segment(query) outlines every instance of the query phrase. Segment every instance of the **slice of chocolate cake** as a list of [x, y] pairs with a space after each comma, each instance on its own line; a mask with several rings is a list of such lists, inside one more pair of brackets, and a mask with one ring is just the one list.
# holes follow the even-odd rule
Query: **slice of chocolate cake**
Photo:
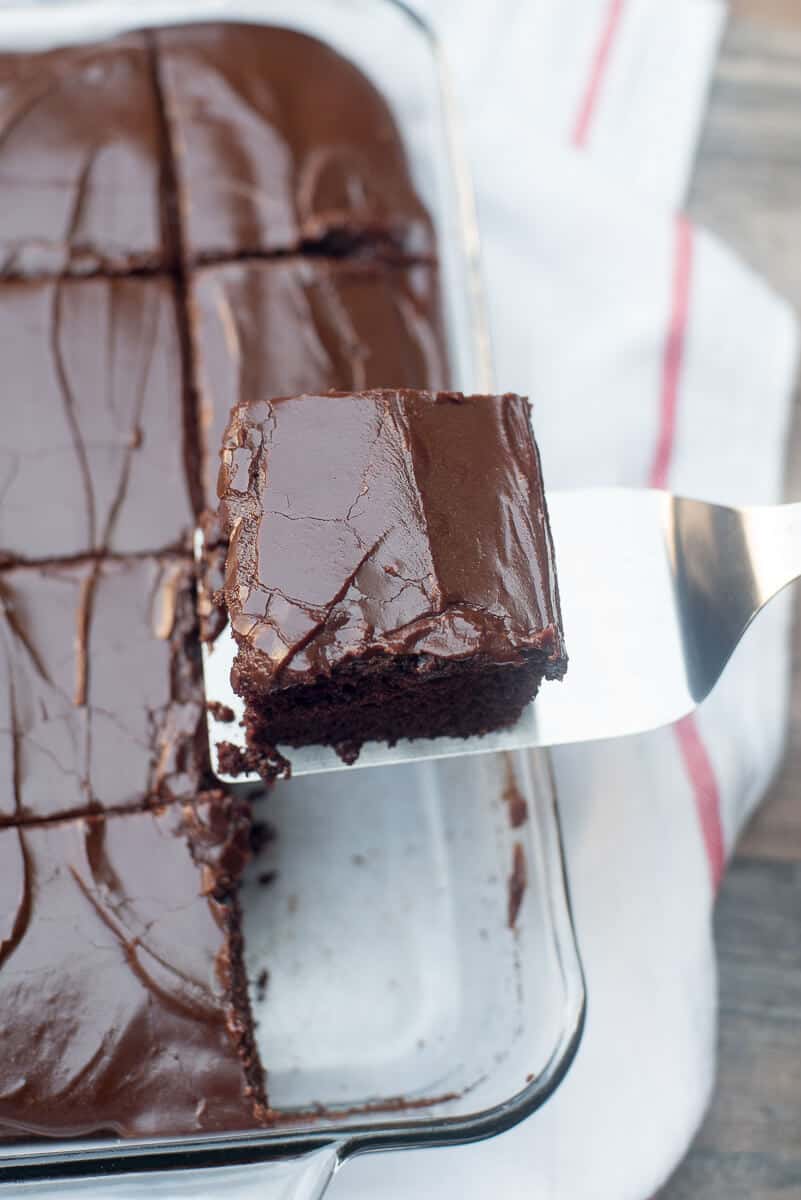
[[105, 552], [124, 554], [164, 550], [185, 544], [194, 522], [186, 460], [184, 380], [175, 289], [170, 279], [130, 277], [0, 283], [0, 361], [4, 373], [0, 412], [0, 560], [37, 560]]
[[398, 129], [385, 99], [353, 64], [319, 40], [290, 29], [259, 25], [210, 23], [155, 30], [160, 77], [173, 151], [184, 247], [190, 264], [246, 254], [312, 249], [340, 253], [368, 245], [411, 255], [429, 255], [434, 251], [431, 223], [413, 187]]
[[220, 445], [232, 407], [243, 402], [290, 394], [379, 387], [440, 388], [448, 386], [448, 369], [436, 267], [427, 265], [397, 266], [362, 261], [288, 257], [267, 262], [245, 261], [204, 268], [191, 273], [191, 320], [203, 446], [204, 489], [209, 509], [216, 509]]
[[382, 390], [287, 397], [234, 408], [224, 442], [220, 480], [221, 514], [230, 536], [224, 593], [238, 650], [231, 683], [245, 701], [249, 746], [331, 744], [348, 757], [365, 741], [427, 736], [480, 734], [513, 723], [545, 678], [561, 678], [566, 665], [550, 531], [528, 401], [521, 397]]
[[3, 1052], [0, 1058], [0, 1126], [5, 1131], [57, 1136], [114, 1132], [126, 1136], [163, 1136], [258, 1127], [266, 1118], [264, 1080], [254, 1043], [242, 955], [242, 940], [235, 886], [248, 855], [249, 817], [248, 806], [219, 794], [156, 812], [85, 818], [0, 830], [0, 1008], [3, 1013]]
[[3, 53], [0, 63], [0, 276], [34, 277], [43, 275], [118, 273], [169, 266], [177, 256], [166, 235], [166, 197], [163, 193], [164, 150], [154, 73], [144, 34], [132, 34], [110, 41], [62, 48], [42, 53]]
[[104, 811], [192, 797], [207, 784], [204, 700], [191, 562], [175, 557], [100, 561], [90, 560], [46, 566], [21, 566], [0, 573], [0, 824], [93, 810]]

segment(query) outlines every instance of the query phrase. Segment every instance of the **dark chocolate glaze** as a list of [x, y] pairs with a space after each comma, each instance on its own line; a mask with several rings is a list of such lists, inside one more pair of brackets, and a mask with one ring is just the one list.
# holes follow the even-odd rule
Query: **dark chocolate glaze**
[[66, 557], [108, 550], [119, 553], [154, 551], [182, 544], [194, 522], [184, 461], [183, 375], [172, 283], [160, 278], [99, 278], [0, 285], [0, 361], [3, 370], [2, 433], [0, 440], [0, 560]]
[[166, 265], [175, 257], [163, 238], [162, 159], [155, 82], [143, 36], [134, 34], [112, 41], [42, 53], [2, 54], [0, 67], [0, 276], [31, 276], [61, 273], [118, 272]]
[[392, 267], [378, 263], [291, 258], [268, 262], [240, 262], [193, 271], [191, 283], [192, 328], [204, 446], [204, 481], [208, 506], [215, 509], [220, 443], [233, 405], [279, 396], [336, 389], [356, 391], [374, 387], [444, 388], [449, 381], [435, 267]]
[[461, 394], [384, 390], [281, 398], [235, 408], [225, 439], [220, 476], [221, 515], [230, 533], [225, 594], [239, 651], [231, 680], [246, 697], [309, 682], [346, 663], [383, 654], [417, 656], [422, 660], [520, 664], [535, 653], [548, 677], [561, 677], [566, 666], [552, 548], [537, 450], [531, 430], [528, 401], [516, 395], [466, 397]]
[[75, 820], [0, 830], [0, 1007], [5, 1015], [0, 1062], [0, 1127], [44, 1135], [85, 1135], [102, 1131], [147, 1136], [252, 1128], [264, 1118], [261, 1073], [250, 1038], [247, 999], [242, 993], [237, 905], [224, 895], [248, 856], [249, 818], [243, 803], [217, 797], [188, 806], [173, 805], [158, 812]]
[[205, 713], [191, 565], [177, 558], [88, 561], [43, 567], [19, 567], [0, 573], [0, 821], [47, 817], [94, 808], [107, 809], [139, 805], [148, 800], [192, 797], [206, 782]]
[[288, 29], [244, 24], [200, 24], [156, 31], [155, 37], [177, 176], [185, 251], [190, 261], [303, 248], [313, 244], [339, 250], [377, 241], [405, 254], [426, 255], [433, 251], [432, 227], [412, 185], [401, 140], [386, 102], [363, 74], [347, 60], [317, 40]]

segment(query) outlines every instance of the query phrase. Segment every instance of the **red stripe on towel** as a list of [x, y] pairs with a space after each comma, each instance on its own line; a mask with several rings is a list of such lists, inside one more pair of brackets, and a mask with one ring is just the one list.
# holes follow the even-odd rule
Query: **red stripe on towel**
[[679, 385], [683, 363], [689, 312], [689, 302], [693, 252], [692, 229], [687, 220], [681, 217], [677, 224], [675, 257], [670, 322], [664, 350], [661, 392], [661, 405], [659, 435], [649, 478], [650, 487], [665, 488], [675, 441], [676, 419]]
[[625, 0], [609, 0], [607, 10], [594, 56], [588, 81], [576, 119], [572, 135], [572, 141], [575, 146], [582, 147], [586, 145], [597, 108], [613, 45], [620, 26]]
[[[660, 488], [666, 486], [675, 444], [676, 418], [681, 374], [684, 361], [689, 314], [693, 251], [692, 228], [682, 217], [677, 223], [674, 273], [669, 326], [664, 349], [661, 397], [660, 428], [649, 480], [650, 486]], [[674, 725], [674, 732], [686, 771], [692, 786], [700, 829], [707, 857], [713, 890], [718, 888], [726, 861], [721, 815], [720, 793], [711, 760], [693, 715], [689, 715]]]
[[674, 731], [687, 772], [693, 787], [697, 814], [708, 861], [713, 889], [717, 890], [723, 874], [725, 858], [719, 789], [708, 752], [701, 738], [694, 715], [689, 715], [674, 725]]

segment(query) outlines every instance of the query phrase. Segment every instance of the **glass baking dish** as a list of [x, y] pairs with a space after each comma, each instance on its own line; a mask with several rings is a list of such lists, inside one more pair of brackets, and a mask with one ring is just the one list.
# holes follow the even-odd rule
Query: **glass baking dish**
[[[270, 974], [266, 989], [254, 982], [252, 1000], [272, 1104], [281, 1114], [275, 1127], [256, 1133], [166, 1139], [10, 1142], [0, 1149], [0, 1192], [35, 1194], [93, 1196], [260, 1196], [320, 1196], [337, 1167], [355, 1153], [471, 1141], [500, 1132], [528, 1116], [549, 1097], [570, 1065], [581, 1035], [586, 997], [566, 885], [556, 802], [547, 753], [519, 751], [373, 768], [282, 782], [256, 808], [279, 831], [245, 877], [243, 903], [249, 978]], [[491, 391], [490, 357], [478, 266], [478, 240], [471, 192], [440, 49], [424, 22], [396, 0], [169, 0], [0, 4], [0, 45], [5, 49], [44, 48], [94, 39], [149, 25], [204, 19], [248, 20], [292, 26], [326, 40], [358, 64], [386, 95], [399, 119], [416, 182], [437, 227], [453, 382], [463, 390]]]

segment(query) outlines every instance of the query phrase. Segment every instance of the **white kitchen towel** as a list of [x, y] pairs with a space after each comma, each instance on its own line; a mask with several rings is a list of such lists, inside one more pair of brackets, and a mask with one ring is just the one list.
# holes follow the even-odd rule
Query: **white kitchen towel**
[[[551, 488], [604, 483], [664, 486], [686, 494], [739, 503], [778, 501], [798, 342], [795, 321], [787, 307], [724, 247], [680, 216], [724, 13], [714, 0], [475, 0], [417, 0], [440, 30], [459, 88], [475, 175], [498, 386], [531, 394], [547, 483]], [[560, 751], [554, 756], [567, 846], [568, 868], [589, 993], [587, 1030], [571, 1073], [547, 1106], [508, 1134], [477, 1146], [364, 1157], [347, 1164], [330, 1189], [332, 1200], [405, 1198], [539, 1200], [647, 1200], [678, 1164], [703, 1114], [714, 1078], [716, 978], [710, 913], [725, 861], [744, 820], [764, 792], [781, 754], [787, 712], [789, 607], [779, 599], [758, 621], [698, 715], [650, 736]]]
[[[450, 66], [460, 86], [463, 116], [469, 128], [477, 173], [504, 168], [509, 159], [531, 160], [530, 139], [547, 139], [559, 148], [572, 143], [625, 190], [635, 188], [640, 197], [673, 209], [682, 203], [693, 164], [695, 146], [725, 12], [723, 0], [526, 0], [503, 0], [491, 5], [478, 0], [412, 0], [440, 34]], [[493, 145], [486, 155], [487, 138]]]

